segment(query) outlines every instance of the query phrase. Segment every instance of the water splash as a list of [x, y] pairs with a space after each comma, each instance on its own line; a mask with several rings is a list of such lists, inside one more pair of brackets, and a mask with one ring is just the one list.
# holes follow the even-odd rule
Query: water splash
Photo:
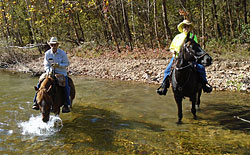
[[28, 121], [24, 122], [18, 123], [18, 127], [21, 128], [22, 132], [22, 135], [42, 136], [49, 136], [54, 134], [59, 131], [60, 131], [63, 126], [62, 121], [59, 116], [50, 116], [49, 122], [45, 123], [42, 120], [42, 116], [40, 115], [35, 117], [32, 115]]

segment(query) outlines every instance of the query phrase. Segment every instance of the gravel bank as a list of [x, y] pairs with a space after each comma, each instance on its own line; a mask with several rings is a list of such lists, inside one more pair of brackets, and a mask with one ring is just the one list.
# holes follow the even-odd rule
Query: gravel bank
[[[70, 75], [78, 75], [89, 76], [98, 78], [117, 79], [129, 81], [137, 81], [147, 83], [156, 84], [160, 84], [163, 77], [163, 73], [170, 59], [125, 59], [103, 58], [99, 58], [91, 59], [76, 57], [69, 57], [70, 63], [70, 67], [68, 68]], [[206, 68], [208, 81], [213, 86], [215, 90], [239, 90], [245, 92], [250, 92], [250, 61], [232, 61], [214, 60], [213, 64]], [[41, 57], [32, 61], [24, 64], [20, 63], [13, 65], [8, 65], [8, 69], [20, 72], [30, 73], [38, 75], [43, 71], [43, 57]]]

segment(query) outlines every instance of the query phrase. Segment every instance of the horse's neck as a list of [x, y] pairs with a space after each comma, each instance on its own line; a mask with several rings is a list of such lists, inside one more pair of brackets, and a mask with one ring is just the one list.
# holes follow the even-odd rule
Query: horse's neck
[[187, 66], [189, 64], [188, 61], [187, 62], [184, 58], [183, 52], [180, 52], [179, 55], [178, 59], [177, 57], [176, 67], [180, 68], [183, 67]]
[[43, 88], [48, 89], [49, 87], [53, 82], [53, 80], [47, 77], [46, 77], [41, 84], [41, 87], [39, 88]]

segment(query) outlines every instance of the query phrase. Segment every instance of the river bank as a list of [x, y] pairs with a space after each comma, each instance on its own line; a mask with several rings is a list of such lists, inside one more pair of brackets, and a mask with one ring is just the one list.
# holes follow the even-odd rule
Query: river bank
[[[115, 58], [107, 57], [85, 58], [74, 56], [69, 56], [70, 65], [68, 69], [70, 75], [88, 76], [98, 78], [114, 79], [130, 81], [136, 81], [150, 84], [154, 84], [159, 85], [163, 77], [163, 72], [167, 65], [170, 60], [170, 57], [162, 58], [149, 58], [151, 59], [143, 58], [121, 58], [113, 57]], [[206, 68], [207, 74], [207, 78], [209, 82], [214, 88], [214, 90], [218, 90], [222, 91], [226, 90], [235, 91], [250, 92], [250, 61], [222, 60], [218, 59], [214, 59], [213, 64]], [[43, 71], [43, 56], [27, 61], [18, 62], [14, 64], [8, 64], [1, 62], [2, 68], [6, 68], [7, 70], [20, 72], [29, 73], [33, 75], [40, 75]]]

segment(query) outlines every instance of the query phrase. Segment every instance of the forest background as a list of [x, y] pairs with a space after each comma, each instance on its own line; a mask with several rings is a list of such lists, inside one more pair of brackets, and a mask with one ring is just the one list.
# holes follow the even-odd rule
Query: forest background
[[92, 55], [101, 55], [104, 51], [127, 52], [135, 53], [140, 51], [156, 53], [161, 53], [163, 49], [167, 50], [170, 43], [174, 36], [178, 33], [177, 26], [183, 19], [183, 16], [179, 15], [179, 9], [189, 12], [190, 20], [194, 23], [195, 29], [199, 42], [207, 51], [217, 55], [227, 55], [232, 58], [249, 59], [250, 27], [249, 21], [250, 7], [250, 1], [244, 0], [144, 0], [80, 0], [76, 1], [70, 0], [0, 0], [0, 5], [2, 13], [0, 20], [1, 28], [0, 34], [2, 49], [12, 47], [22, 49], [35, 47], [39, 47], [40, 54], [45, 51], [43, 47], [51, 36], [56, 36], [63, 43], [63, 47], [68, 52], [73, 51], [76, 56], [86, 56], [88, 52]]

